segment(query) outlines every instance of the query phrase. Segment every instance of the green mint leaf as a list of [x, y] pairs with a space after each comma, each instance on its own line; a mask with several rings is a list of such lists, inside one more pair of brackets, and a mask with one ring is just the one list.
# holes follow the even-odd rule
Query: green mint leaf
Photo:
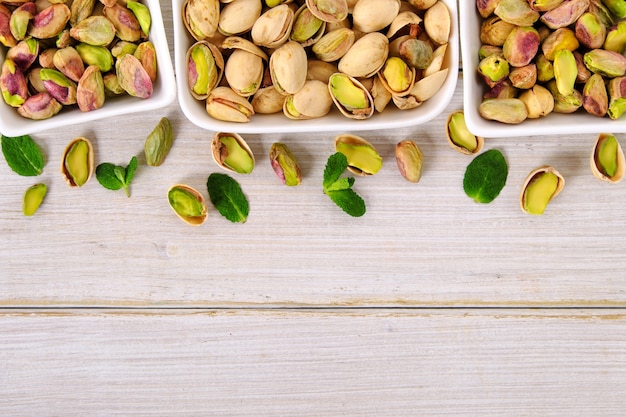
[[497, 197], [505, 185], [508, 173], [508, 166], [504, 157], [500, 151], [493, 149], [485, 152], [477, 156], [467, 167], [463, 182], [464, 191], [470, 198], [479, 203], [489, 203]]
[[37, 176], [41, 174], [43, 169], [44, 163], [41, 151], [38, 145], [34, 142], [30, 136], [26, 135], [14, 137], [7, 137], [2, 134], [1, 141], [2, 152], [9, 167], [18, 174], [24, 176]]
[[96, 168], [96, 177], [99, 183], [105, 188], [112, 190], [118, 190], [122, 188], [124, 184], [116, 173], [116, 165], [109, 163], [100, 163]]
[[128, 166], [126, 167], [125, 178], [125, 183], [129, 186], [134, 177], [138, 164], [137, 158], [134, 155], [129, 162]]
[[346, 213], [354, 217], [359, 217], [364, 215], [366, 211], [365, 201], [352, 189], [343, 189], [345, 190], [331, 191], [327, 191], [327, 195]]
[[344, 154], [337, 152], [329, 157], [324, 171], [323, 184], [323, 188], [326, 190], [336, 182], [348, 166], [348, 162], [346, 157]]
[[213, 173], [208, 177], [207, 184], [207, 189], [211, 201], [221, 215], [232, 222], [236, 222], [245, 223], [249, 212], [249, 207], [248, 202], [238, 182], [227, 174]]
[[117, 178], [120, 183], [121, 184], [125, 184], [125, 177], [126, 171], [124, 167], [122, 166], [114, 166], [114, 169], [113, 167], [115, 177]]
[[332, 184], [325, 189], [325, 192], [330, 191], [336, 191], [345, 190], [351, 188], [354, 183], [355, 179], [352, 177], [346, 177], [344, 178], [340, 178], [338, 179]]

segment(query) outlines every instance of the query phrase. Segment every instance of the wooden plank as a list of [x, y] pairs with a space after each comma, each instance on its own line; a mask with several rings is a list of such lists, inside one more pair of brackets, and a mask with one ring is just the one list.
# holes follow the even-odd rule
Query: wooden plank
[[124, 416], [172, 415], [205, 416], [342, 416], [399, 415], [456, 416], [622, 416], [626, 406], [624, 379], [626, 372], [626, 310], [489, 311], [473, 310], [361, 310], [347, 311], [188, 311], [58, 312], [5, 311], [0, 317], [2, 344], [0, 351], [0, 411], [2, 415]]

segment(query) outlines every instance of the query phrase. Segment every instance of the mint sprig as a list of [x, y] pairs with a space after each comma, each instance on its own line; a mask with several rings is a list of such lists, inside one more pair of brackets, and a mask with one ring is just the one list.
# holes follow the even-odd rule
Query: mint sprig
[[129, 187], [134, 177], [138, 164], [137, 158], [134, 155], [126, 167], [115, 165], [111, 163], [102, 163], [97, 166], [96, 171], [96, 177], [99, 183], [105, 188], [112, 190], [118, 190], [122, 188], [125, 190], [127, 197], [130, 197], [130, 192]]
[[337, 152], [329, 157], [324, 171], [323, 184], [324, 193], [338, 206], [345, 212], [354, 217], [359, 217], [365, 215], [366, 209], [364, 200], [351, 188], [356, 180], [352, 177], [340, 177], [348, 166], [347, 158], [344, 154]]
[[1, 135], [1, 144], [2, 152], [8, 165], [13, 171], [22, 176], [37, 176], [42, 173], [44, 162], [42, 153], [39, 147], [32, 139], [29, 135], [13, 137], [8, 137]]
[[211, 173], [207, 180], [207, 190], [211, 201], [221, 215], [232, 222], [245, 223], [249, 212], [249, 205], [247, 199], [238, 182], [227, 174], [215, 173]]

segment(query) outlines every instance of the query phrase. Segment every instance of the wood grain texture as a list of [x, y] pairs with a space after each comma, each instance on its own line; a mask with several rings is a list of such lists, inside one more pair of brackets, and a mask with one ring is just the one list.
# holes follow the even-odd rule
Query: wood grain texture
[[95, 312], [4, 312], [0, 317], [2, 344], [0, 351], [0, 414], [9, 416], [118, 416], [181, 415], [190, 416], [491, 416], [622, 416], [626, 405], [623, 380], [626, 368], [626, 311], [519, 311], [363, 310], [353, 309], [349, 311], [315, 311]]
[[[357, 179], [354, 189], [365, 198], [368, 213], [357, 219], [348, 217], [322, 193], [321, 182], [325, 162], [332, 152], [335, 133], [245, 135], [257, 158], [257, 167], [250, 176], [236, 176], [250, 202], [250, 215], [247, 224], [230, 224], [211, 207], [208, 221], [199, 228], [187, 227], [170, 211], [165, 191], [174, 183], [186, 183], [206, 194], [207, 175], [220, 170], [211, 159], [209, 142], [214, 132], [199, 129], [185, 118], [176, 103], [160, 111], [73, 126], [34, 135], [47, 157], [43, 175], [35, 179], [16, 176], [3, 161], [0, 165], [0, 306], [178, 306], [191, 307], [298, 306], [625, 306], [626, 197], [625, 184], [609, 185], [593, 178], [587, 162], [595, 137], [587, 135], [505, 138], [487, 138], [485, 149], [500, 148], [509, 163], [508, 183], [498, 198], [489, 205], [476, 204], [462, 192], [463, 173], [472, 158], [453, 151], [445, 141], [445, 119], [450, 112], [461, 108], [461, 79], [452, 102], [440, 116], [423, 126], [359, 133], [374, 144], [384, 158], [384, 167], [376, 176]], [[97, 163], [125, 164], [135, 154], [141, 163], [131, 187], [132, 198], [102, 188], [94, 178], [81, 189], [68, 189], [58, 171], [64, 145], [77, 136], [86, 136], [94, 142]], [[522, 214], [518, 201], [521, 184], [532, 169], [545, 163], [555, 166], [566, 178], [566, 188], [551, 204], [543, 217]], [[164, 166], [146, 167], [142, 149], [145, 138], [163, 115], [171, 119], [177, 138]], [[272, 171], [267, 156], [272, 142], [286, 142], [300, 161], [304, 175], [302, 187], [282, 187]], [[399, 175], [393, 154], [396, 143], [406, 138], [415, 139], [425, 156], [423, 177], [418, 184], [408, 183]], [[48, 183], [49, 192], [37, 215], [27, 219], [20, 213], [23, 190], [39, 181]], [[172, 34], [171, 4], [162, 2], [166, 33]]]

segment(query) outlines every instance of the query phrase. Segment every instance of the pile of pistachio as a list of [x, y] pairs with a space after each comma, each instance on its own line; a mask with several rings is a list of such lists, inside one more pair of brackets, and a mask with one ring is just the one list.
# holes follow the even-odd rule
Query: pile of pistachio
[[573, 113], [581, 109], [594, 116], [619, 119], [626, 110], [626, 58], [623, 54], [626, 48], [626, 21], [620, 20], [626, 17], [626, 2], [613, 0], [476, 0], [477, 10], [483, 18], [480, 31], [481, 46], [479, 53], [480, 60], [478, 69], [488, 89], [478, 110], [484, 118], [512, 124], [520, 123], [529, 118], [539, 118], [552, 112], [563, 113]]
[[290, 119], [309, 119], [323, 117], [335, 106], [348, 118], [365, 119], [382, 110], [390, 103], [401, 109], [412, 109], [429, 99], [440, 89], [448, 73], [444, 59], [452, 25], [450, 12], [445, 3], [439, 0], [272, 0], [237, 0], [221, 2], [217, 0], [185, 0], [181, 14], [186, 28], [195, 40], [186, 53], [187, 79], [192, 97], [205, 102], [207, 114], [216, 119], [233, 122], [248, 122], [254, 114], [282, 113]]
[[96, 0], [50, 1], [32, 1], [18, 0], [0, 4], [0, 42], [7, 48], [0, 76], [0, 88], [4, 101], [10, 106], [15, 107], [21, 116], [31, 119], [45, 119], [54, 116], [65, 106], [74, 106], [84, 112], [95, 110], [103, 106], [107, 96], [129, 95], [148, 99], [152, 94], [157, 71], [156, 52], [153, 44], [148, 39], [151, 22], [150, 10], [145, 5], [137, 1]]

